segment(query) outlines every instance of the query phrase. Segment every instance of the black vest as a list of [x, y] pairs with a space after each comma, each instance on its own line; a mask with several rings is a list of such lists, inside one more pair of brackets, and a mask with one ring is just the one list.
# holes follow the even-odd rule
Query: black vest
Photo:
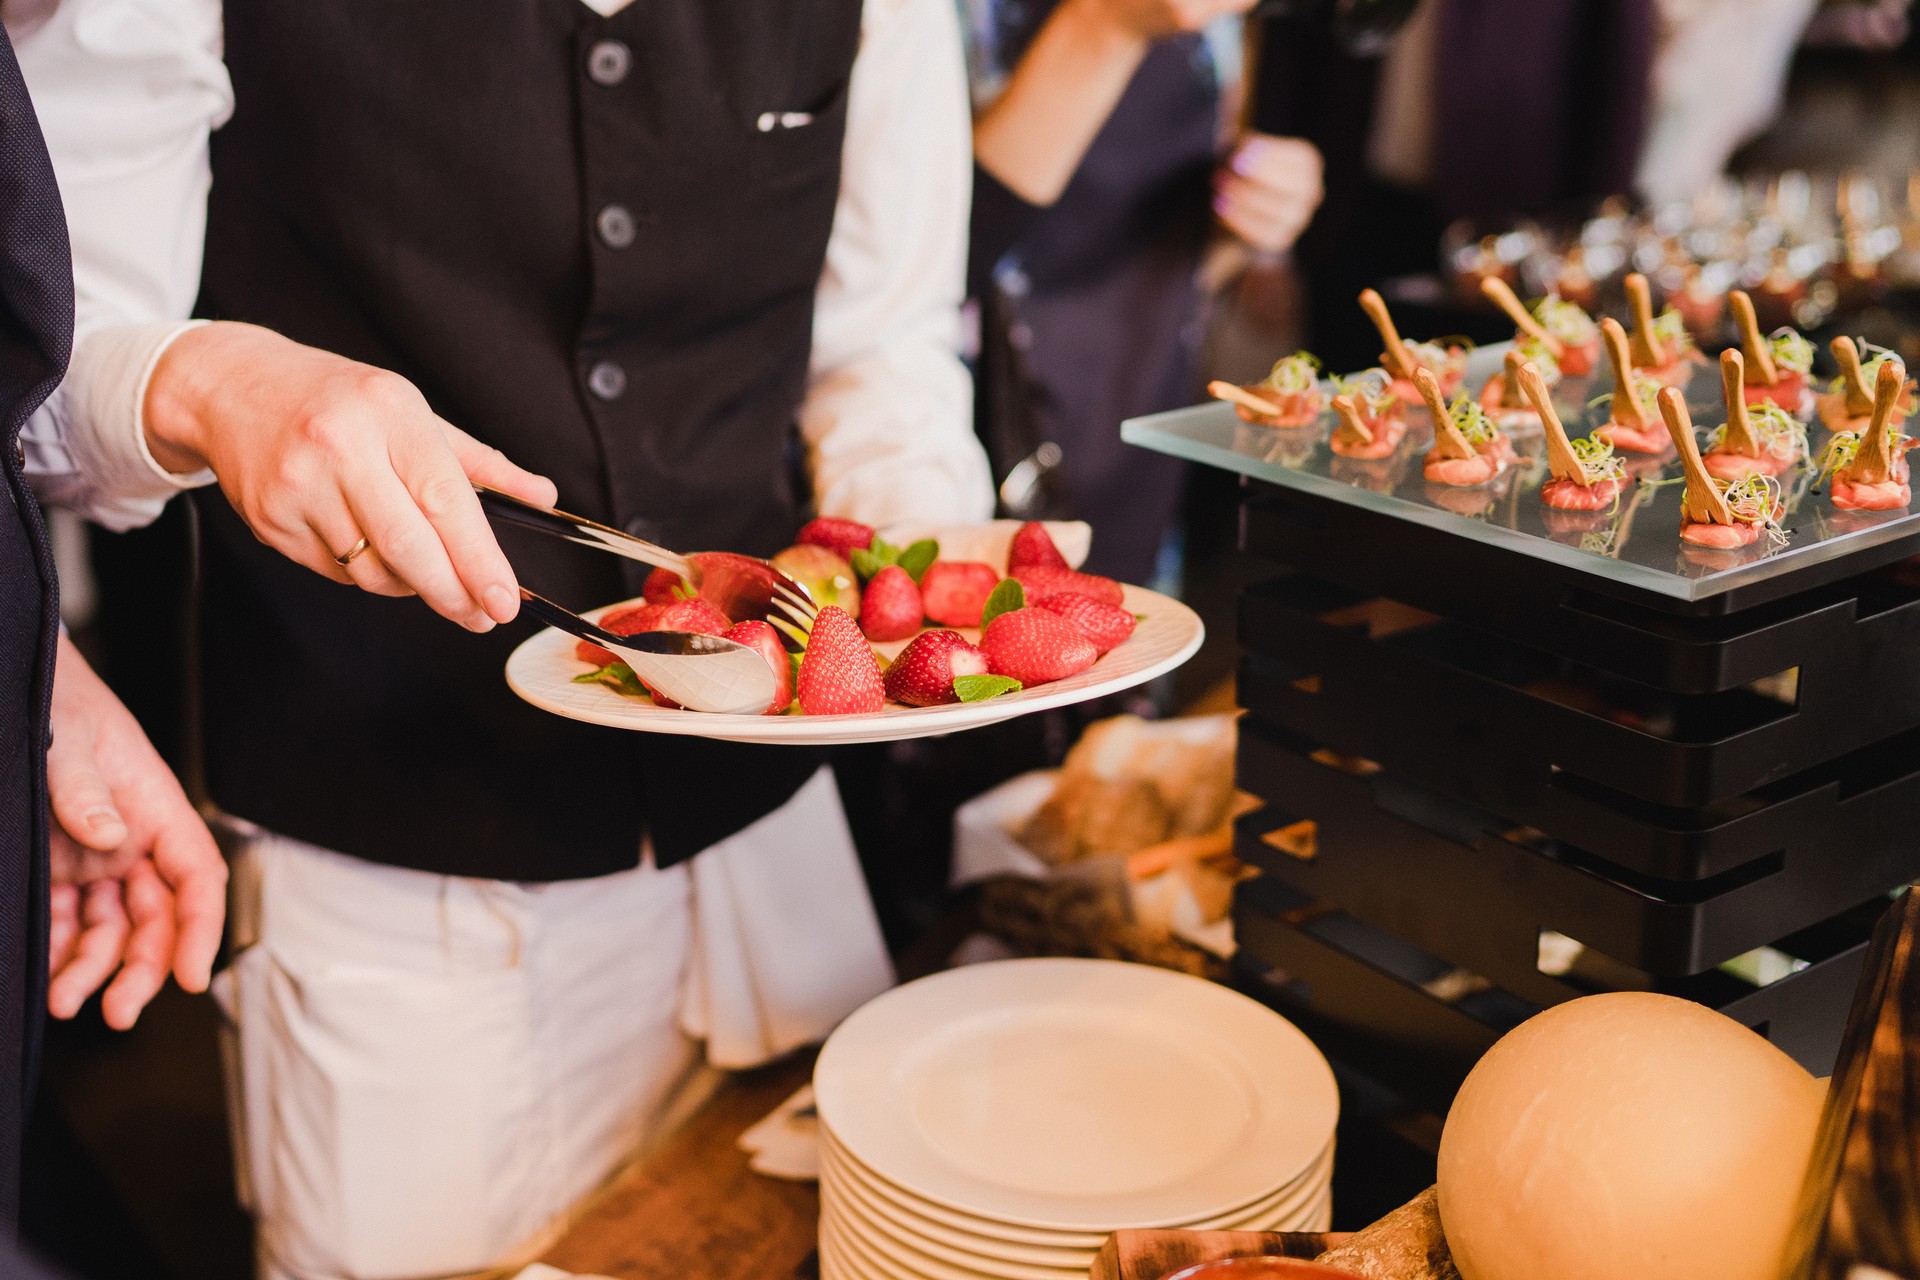
[[[772, 552], [789, 541], [805, 505], [794, 474], [794, 414], [804, 392], [813, 300], [836, 205], [847, 86], [858, 41], [859, 0], [642, 0], [605, 20], [576, 0], [474, 0], [464, 3], [230, 0], [225, 51], [237, 98], [233, 122], [216, 137], [203, 312], [254, 323], [408, 376], [444, 417], [558, 483], [561, 505], [680, 549]], [[476, 639], [410, 601], [383, 600], [331, 584], [260, 547], [216, 492], [201, 497], [205, 521], [202, 631], [208, 783], [221, 806], [282, 833], [381, 862], [446, 873], [524, 880], [578, 878], [633, 866], [645, 830], [664, 864], [686, 857], [781, 805], [820, 761], [804, 751], [729, 746], [586, 727], [532, 710], [507, 691], [501, 668], [528, 623]], [[504, 535], [502, 543], [526, 584], [579, 609], [636, 594], [644, 570], [555, 541]]]
[[59, 382], [68, 360], [73, 320], [72, 273], [65, 221], [50, 162], [10, 44], [0, 30], [0, 304], [0, 544], [0, 1240], [10, 1239], [18, 1200], [21, 1121], [36, 1062], [46, 983], [47, 807], [45, 765], [57, 619], [53, 565], [40, 515], [23, 477], [17, 442], [21, 426]]

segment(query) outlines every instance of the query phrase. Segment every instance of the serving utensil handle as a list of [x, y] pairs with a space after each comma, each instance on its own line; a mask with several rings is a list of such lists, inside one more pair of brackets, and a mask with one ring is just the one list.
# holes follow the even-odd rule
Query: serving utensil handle
[[615, 528], [557, 509], [541, 507], [500, 491], [483, 486], [474, 485], [483, 510], [491, 518], [668, 570], [685, 578], [691, 574], [686, 558]]

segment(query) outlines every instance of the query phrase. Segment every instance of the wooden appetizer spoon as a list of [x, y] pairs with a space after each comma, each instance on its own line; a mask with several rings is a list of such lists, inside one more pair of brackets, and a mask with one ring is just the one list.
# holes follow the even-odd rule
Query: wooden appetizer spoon
[[1437, 379], [1432, 372], [1424, 367], [1415, 369], [1414, 381], [1433, 420], [1435, 437], [1431, 456], [1455, 459], [1471, 459], [1479, 455], [1473, 446], [1454, 424]]
[[1610, 316], [1600, 321], [1603, 339], [1614, 374], [1614, 390], [1610, 406], [1610, 416], [1613, 421], [1627, 425], [1637, 431], [1646, 431], [1652, 426], [1643, 406], [1633, 392], [1632, 373], [1635, 363], [1630, 355], [1628, 337], [1621, 325]]
[[1741, 338], [1741, 344], [1747, 359], [1753, 364], [1753, 370], [1759, 384], [1772, 387], [1780, 381], [1779, 371], [1772, 358], [1771, 350], [1760, 330], [1752, 298], [1746, 291], [1736, 289], [1729, 292], [1729, 301]]
[[1342, 395], [1333, 398], [1332, 406], [1339, 420], [1339, 424], [1334, 433], [1334, 439], [1351, 448], [1358, 449], [1373, 444], [1374, 436], [1363, 420], [1354, 401], [1350, 397]]
[[1551, 402], [1549, 391], [1537, 368], [1529, 362], [1522, 365], [1519, 375], [1520, 384], [1540, 419], [1545, 435], [1547, 460], [1550, 473], [1556, 479], [1573, 481], [1583, 486], [1591, 486], [1596, 478], [1590, 475], [1584, 463], [1572, 449], [1571, 442]]
[[1359, 303], [1380, 334], [1385, 348], [1381, 357], [1382, 366], [1396, 378], [1412, 380], [1419, 367], [1408, 350], [1380, 294], [1371, 287], [1360, 292]]
[[1865, 418], [1872, 413], [1874, 405], [1873, 391], [1866, 386], [1857, 346], [1850, 337], [1843, 335], [1834, 338], [1829, 346], [1840, 369], [1845, 416], [1849, 418]]
[[1518, 330], [1538, 342], [1557, 360], [1564, 358], [1566, 351], [1565, 344], [1538, 322], [1508, 284], [1498, 276], [1485, 276], [1481, 282], [1481, 292], [1510, 318]]
[[1676, 388], [1668, 387], [1659, 392], [1658, 403], [1669, 432], [1678, 450], [1685, 477], [1685, 488], [1682, 500], [1682, 518], [1697, 523], [1734, 525], [1736, 521], [1724, 495], [1705, 470], [1683, 395]]
[[1761, 443], [1753, 428], [1744, 392], [1744, 362], [1740, 350], [1729, 348], [1721, 355], [1721, 370], [1728, 417], [1719, 451], [1746, 457], [1760, 457]]
[[1636, 272], [1627, 275], [1623, 283], [1630, 305], [1634, 326], [1632, 334], [1632, 366], [1644, 368], [1660, 368], [1669, 364], [1669, 358], [1654, 331], [1654, 320], [1649, 282], [1643, 274]]
[[1871, 422], [1852, 461], [1836, 472], [1835, 479], [1855, 484], [1879, 484], [1900, 478], [1898, 464], [1903, 460], [1893, 449], [1891, 425], [1893, 410], [1904, 388], [1905, 372], [1893, 359], [1881, 364], [1876, 381]]

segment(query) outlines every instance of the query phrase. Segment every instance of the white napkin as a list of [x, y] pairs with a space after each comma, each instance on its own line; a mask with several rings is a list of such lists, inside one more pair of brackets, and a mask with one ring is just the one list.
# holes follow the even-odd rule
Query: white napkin
[[511, 1280], [613, 1280], [613, 1278], [599, 1275], [582, 1275], [571, 1273], [543, 1263], [536, 1263], [515, 1274]]
[[690, 861], [695, 935], [682, 996], [680, 1022], [688, 1035], [705, 1040], [708, 1060], [716, 1067], [736, 1069], [759, 1065], [821, 1038], [850, 1013], [894, 984], [895, 978], [830, 771], [822, 767], [785, 806]]
[[814, 1105], [813, 1087], [809, 1084], [800, 1088], [771, 1112], [740, 1135], [736, 1144], [750, 1155], [749, 1168], [764, 1175], [799, 1181], [818, 1180], [819, 1174], [818, 1118]]

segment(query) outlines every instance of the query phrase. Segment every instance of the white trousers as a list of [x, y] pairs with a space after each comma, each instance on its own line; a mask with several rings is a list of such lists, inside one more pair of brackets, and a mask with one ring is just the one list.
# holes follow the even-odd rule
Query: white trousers
[[[634, 1153], [708, 1070], [685, 1026], [705, 1034], [732, 1025], [735, 1057], [764, 1057], [816, 1037], [891, 981], [830, 776], [823, 771], [787, 807], [691, 862], [662, 871], [650, 865], [593, 880], [521, 884], [441, 876], [377, 865], [268, 833], [254, 833], [236, 864], [234, 926], [242, 948], [215, 987], [229, 1016], [230, 1097], [243, 1196], [257, 1218], [261, 1274], [271, 1280], [415, 1280], [464, 1274], [525, 1260], [564, 1226], [567, 1212]], [[780, 913], [777, 929], [752, 928], [769, 906]]]

